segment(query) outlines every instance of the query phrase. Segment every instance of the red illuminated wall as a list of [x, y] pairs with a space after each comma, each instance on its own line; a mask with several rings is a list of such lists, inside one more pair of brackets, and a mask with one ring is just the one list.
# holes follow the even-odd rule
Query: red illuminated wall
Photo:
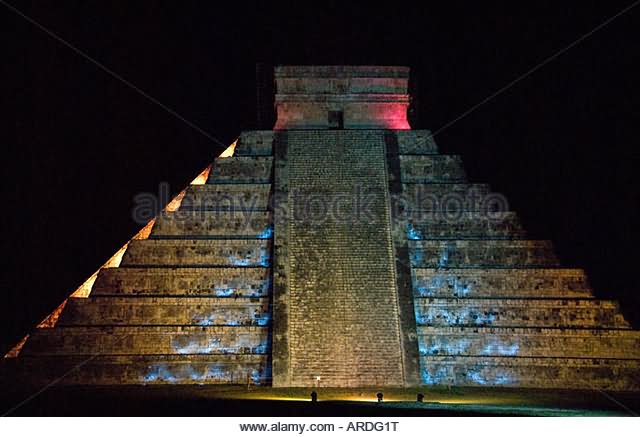
[[334, 111], [341, 112], [344, 129], [391, 129], [400, 130], [411, 129], [407, 120], [407, 110], [409, 103], [409, 96], [407, 90], [409, 71], [407, 67], [369, 67], [343, 66], [307, 67], [296, 66], [292, 67], [275, 67], [277, 120], [274, 129], [327, 129], [332, 127], [329, 121], [329, 112]]

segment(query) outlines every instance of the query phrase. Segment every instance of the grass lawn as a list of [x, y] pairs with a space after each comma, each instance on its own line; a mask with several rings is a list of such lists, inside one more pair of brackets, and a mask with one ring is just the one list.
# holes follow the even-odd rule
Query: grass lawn
[[[116, 386], [110, 387], [53, 387], [45, 390], [20, 388], [4, 390], [0, 398], [1, 414], [48, 416], [109, 416], [114, 415], [141, 416], [469, 416], [485, 415], [528, 416], [601, 416], [606, 415], [623, 416], [636, 415], [640, 410], [640, 393], [618, 393], [595, 391], [546, 390], [455, 387], [424, 387], [419, 389], [389, 388], [382, 390], [375, 388], [317, 388], [318, 403], [310, 403], [311, 388], [293, 388], [281, 389], [265, 387], [213, 386]], [[376, 394], [380, 390], [385, 395], [382, 403], [377, 402]], [[416, 402], [417, 393], [424, 393], [424, 402]]]

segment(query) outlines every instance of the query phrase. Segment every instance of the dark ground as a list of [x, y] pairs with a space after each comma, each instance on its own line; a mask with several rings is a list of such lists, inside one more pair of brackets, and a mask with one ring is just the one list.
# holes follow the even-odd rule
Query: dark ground
[[[640, 7], [633, 8], [457, 122], [449, 123], [501, 88], [588, 33], [632, 3], [628, 1], [461, 3], [450, 2], [388, 3], [375, 7], [369, 2], [291, 2], [278, 7], [273, 2], [65, 1], [8, 1], [19, 10], [227, 145], [242, 130], [256, 127], [255, 64], [396, 64], [411, 66], [418, 86], [416, 126], [434, 130], [443, 153], [461, 153], [472, 180], [491, 183], [495, 190], [506, 194], [532, 235], [552, 239], [566, 265], [586, 267], [598, 297], [620, 299], [624, 313], [638, 324], [637, 258], [640, 187], [636, 171], [640, 166], [638, 131], [640, 125], [639, 58]], [[166, 181], [176, 193], [222, 150], [221, 146], [110, 75], [0, 3], [2, 62], [0, 82], [0, 119], [3, 123], [1, 197], [6, 208], [0, 216], [3, 273], [0, 277], [0, 350], [8, 350], [140, 228], [130, 217], [134, 194], [157, 191], [159, 182]]]
[[[315, 404], [308, 401], [311, 389], [287, 389], [191, 386], [174, 386], [154, 387], [127, 386], [94, 388], [84, 387], [54, 387], [44, 391], [19, 407], [14, 408], [39, 390], [5, 390], [0, 398], [0, 414], [23, 416], [631, 416], [640, 411], [640, 395], [631, 393], [609, 393], [590, 391], [460, 388], [427, 388], [420, 390], [384, 389], [384, 403], [375, 402], [378, 389], [318, 389], [319, 402]], [[419, 391], [425, 395], [425, 403], [414, 402]]]

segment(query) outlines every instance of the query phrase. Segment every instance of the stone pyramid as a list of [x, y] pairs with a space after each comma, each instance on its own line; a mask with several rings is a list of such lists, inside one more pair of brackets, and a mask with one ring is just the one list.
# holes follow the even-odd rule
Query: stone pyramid
[[506, 200], [486, 185], [468, 182], [460, 157], [440, 154], [429, 131], [411, 129], [407, 121], [409, 70], [403, 67], [279, 67], [275, 69], [277, 121], [273, 131], [243, 131], [237, 142], [33, 332], [6, 356], [0, 368], [5, 377], [64, 384], [247, 384], [287, 386], [362, 387], [438, 385], [640, 390], [640, 332], [631, 328], [614, 301], [595, 299], [582, 270], [561, 267], [550, 242], [529, 239], [516, 214], [508, 210]]

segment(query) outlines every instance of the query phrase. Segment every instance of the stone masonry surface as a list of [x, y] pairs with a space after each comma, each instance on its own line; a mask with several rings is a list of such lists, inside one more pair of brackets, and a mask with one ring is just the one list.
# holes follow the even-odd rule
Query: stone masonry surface
[[409, 70], [405, 67], [326, 66], [275, 68], [277, 121], [274, 130], [241, 132], [232, 157], [216, 158], [202, 182], [188, 186], [177, 209], [161, 212], [144, 238], [130, 240], [119, 262], [103, 268], [87, 283], [88, 297], [69, 297], [44, 324], [32, 331], [21, 349], [0, 364], [0, 379], [45, 385], [62, 377], [57, 384], [272, 384], [277, 387], [306, 386], [370, 387], [440, 385], [629, 390], [640, 390], [640, 333], [625, 320], [616, 301], [595, 299], [584, 270], [562, 267], [550, 241], [530, 239], [515, 212], [509, 210], [507, 201], [486, 184], [469, 181], [460, 156], [440, 154], [430, 131], [410, 129], [407, 119]]
[[[318, 384], [318, 376], [323, 385], [331, 386], [404, 385], [395, 278], [393, 249], [391, 245], [390, 222], [385, 164], [385, 151], [382, 132], [324, 131], [300, 131], [287, 133], [287, 156], [289, 195], [288, 248], [288, 324], [289, 364], [289, 384], [295, 386], [312, 386]], [[328, 214], [321, 225], [314, 225], [304, 213], [308, 199], [321, 193], [329, 198], [352, 195], [354, 187], [363, 186], [373, 198], [370, 218], [343, 223]], [[355, 217], [357, 211], [350, 211], [346, 216]]]

